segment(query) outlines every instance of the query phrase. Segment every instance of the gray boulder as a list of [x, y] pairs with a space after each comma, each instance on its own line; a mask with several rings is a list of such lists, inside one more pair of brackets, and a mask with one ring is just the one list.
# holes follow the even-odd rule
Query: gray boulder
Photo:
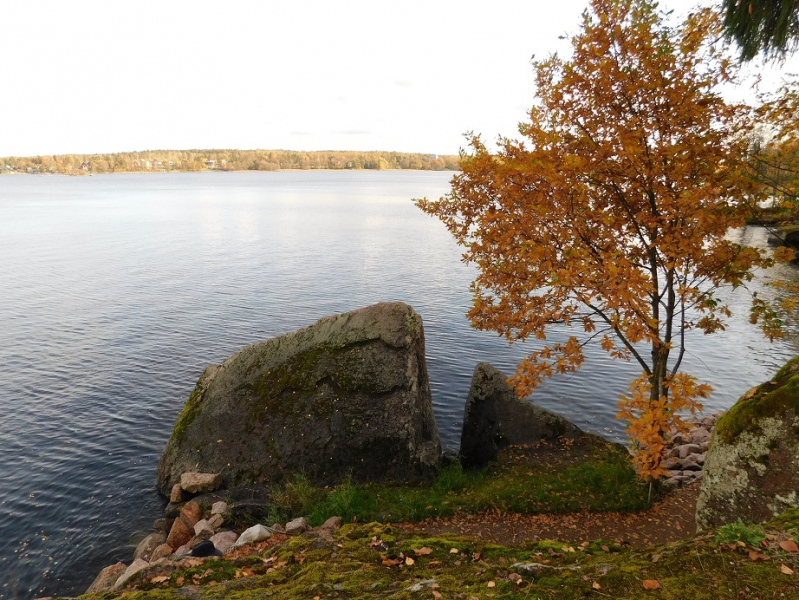
[[304, 473], [316, 484], [335, 484], [349, 474], [356, 480], [411, 480], [432, 475], [438, 467], [441, 446], [433, 414], [425, 358], [422, 319], [410, 306], [398, 302], [378, 304], [348, 313], [324, 318], [312, 326], [244, 348], [219, 365], [206, 368], [175, 426], [159, 463], [157, 485], [165, 496], [185, 472], [221, 473], [223, 486], [279, 483], [295, 473]]
[[704, 466], [704, 475], [696, 510], [697, 530], [706, 530], [740, 519], [755, 523], [770, 519], [789, 508], [799, 507], [799, 356], [786, 363], [773, 379], [749, 391], [717, 421]]
[[461, 460], [464, 467], [471, 468], [480, 467], [497, 458], [499, 451], [505, 446], [532, 444], [544, 439], [550, 439], [562, 436], [574, 439], [587, 434], [563, 417], [539, 407], [524, 399], [518, 399], [514, 390], [507, 382], [508, 377], [489, 363], [479, 363], [475, 369], [465, 410], [460, 449]]

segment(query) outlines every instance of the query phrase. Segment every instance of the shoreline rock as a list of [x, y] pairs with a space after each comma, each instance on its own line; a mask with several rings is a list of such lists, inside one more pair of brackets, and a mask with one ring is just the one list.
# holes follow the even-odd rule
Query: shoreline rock
[[216, 486], [281, 483], [295, 473], [304, 472], [312, 482], [323, 485], [334, 484], [350, 476], [356, 481], [408, 481], [428, 478], [437, 471], [440, 459], [440, 440], [433, 413], [425, 357], [422, 318], [407, 304], [392, 301], [321, 319], [313, 325], [242, 349], [219, 365], [206, 368], [176, 424], [158, 465], [157, 486], [167, 496], [175, 486], [189, 472], [220, 473]]

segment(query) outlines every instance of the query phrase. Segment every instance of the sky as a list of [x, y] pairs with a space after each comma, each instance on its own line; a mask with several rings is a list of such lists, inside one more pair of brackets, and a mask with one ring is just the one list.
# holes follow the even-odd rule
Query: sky
[[[517, 137], [517, 127], [534, 101], [532, 54], [541, 59], [554, 52], [568, 56], [569, 42], [558, 37], [579, 32], [579, 18], [589, 0], [457, 0], [382, 2], [371, 0], [222, 1], [144, 0], [130, 2], [41, 0], [36, 2], [3, 2], [0, 13], [0, 157], [170, 149], [203, 149], [378, 150], [454, 154], [465, 144], [463, 133], [473, 131], [490, 141], [500, 135]], [[751, 70], [765, 73], [766, 86], [774, 87], [783, 72], [799, 72], [799, 55], [780, 67], [754, 65]], [[697, 3], [692, 0], [661, 0], [661, 7], [684, 15]], [[748, 86], [737, 93], [751, 93]]]

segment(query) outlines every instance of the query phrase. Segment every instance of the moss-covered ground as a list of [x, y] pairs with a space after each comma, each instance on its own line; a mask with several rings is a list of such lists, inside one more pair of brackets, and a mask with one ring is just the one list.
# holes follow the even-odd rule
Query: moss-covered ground
[[578, 545], [568, 541], [544, 541], [511, 548], [457, 536], [423, 537], [382, 523], [348, 524], [328, 537], [313, 531], [264, 548], [253, 546], [251, 555], [232, 559], [192, 559], [172, 569], [150, 569], [133, 579], [127, 590], [81, 597], [111, 599], [124, 593], [127, 600], [208, 599], [248, 600], [258, 598], [453, 598], [564, 599], [588, 597], [689, 599], [746, 598], [799, 598], [799, 552], [791, 552], [790, 542], [799, 540], [799, 510], [794, 510], [761, 527], [757, 536], [745, 526], [731, 527], [685, 541], [638, 550], [620, 548], [600, 539]]

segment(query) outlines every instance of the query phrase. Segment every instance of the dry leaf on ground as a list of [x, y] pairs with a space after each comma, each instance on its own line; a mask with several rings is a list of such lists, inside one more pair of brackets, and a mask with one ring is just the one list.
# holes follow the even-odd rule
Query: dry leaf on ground
[[653, 590], [662, 589], [662, 585], [656, 580], [648, 579], [643, 581], [643, 585], [644, 589], [649, 590]]

